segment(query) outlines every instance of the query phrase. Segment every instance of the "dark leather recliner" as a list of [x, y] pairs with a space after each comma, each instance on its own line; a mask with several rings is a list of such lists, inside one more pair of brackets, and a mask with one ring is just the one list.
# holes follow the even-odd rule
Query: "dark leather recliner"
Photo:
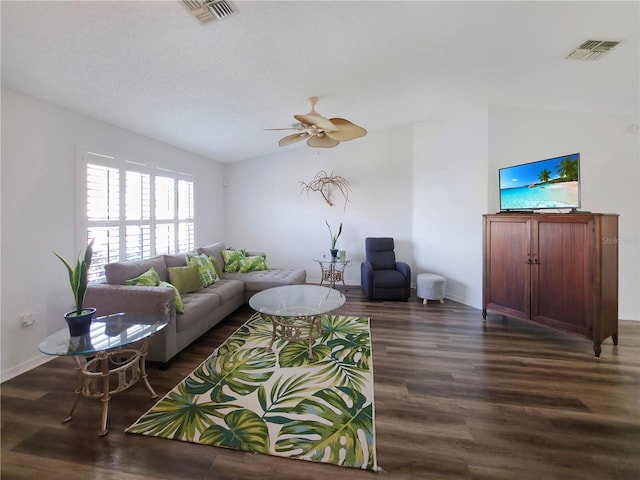
[[365, 257], [366, 261], [361, 263], [361, 284], [364, 294], [371, 300], [401, 300], [406, 301], [410, 298], [411, 270], [407, 263], [396, 261], [393, 237], [367, 237], [365, 241]]

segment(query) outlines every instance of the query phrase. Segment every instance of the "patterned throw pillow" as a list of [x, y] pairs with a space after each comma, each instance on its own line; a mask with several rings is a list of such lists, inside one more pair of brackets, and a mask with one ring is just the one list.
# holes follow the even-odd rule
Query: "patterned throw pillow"
[[140, 275], [131, 279], [126, 280], [124, 284], [130, 286], [134, 285], [143, 286], [158, 286], [160, 279], [159, 275], [153, 267], [150, 267], [147, 271]]
[[218, 259], [212, 256], [209, 256], [209, 260], [211, 261], [216, 272], [217, 277], [218, 279], [222, 279], [222, 269], [220, 265], [220, 263]]
[[202, 289], [198, 265], [194, 264], [182, 267], [167, 267], [170, 283], [173, 285], [179, 290], [180, 294], [188, 293]]
[[251, 256], [243, 257], [240, 261], [240, 265], [239, 272], [244, 273], [251, 271], [260, 270], [267, 270], [266, 256]]
[[212, 263], [206, 254], [202, 254], [198, 256], [191, 255], [187, 254], [187, 261], [189, 265], [193, 264], [197, 265], [199, 270], [200, 280], [202, 288], [205, 288], [214, 283], [218, 278], [217, 274], [214, 267]]
[[173, 285], [171, 283], [163, 281], [160, 281], [159, 285], [157, 286], [171, 288], [175, 291], [175, 301], [174, 301], [176, 308], [176, 312], [180, 314], [184, 313], [184, 305], [181, 298], [179, 290]]
[[221, 254], [225, 263], [224, 268], [224, 272], [235, 272], [239, 271], [241, 259], [245, 257], [246, 253], [244, 249], [234, 250], [221, 250]]

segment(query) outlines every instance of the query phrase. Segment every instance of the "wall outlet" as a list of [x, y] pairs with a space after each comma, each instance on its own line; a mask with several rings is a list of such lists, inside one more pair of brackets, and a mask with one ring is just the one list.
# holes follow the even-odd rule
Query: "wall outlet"
[[35, 320], [35, 314], [33, 313], [24, 313], [19, 316], [21, 326], [25, 328], [32, 326]]

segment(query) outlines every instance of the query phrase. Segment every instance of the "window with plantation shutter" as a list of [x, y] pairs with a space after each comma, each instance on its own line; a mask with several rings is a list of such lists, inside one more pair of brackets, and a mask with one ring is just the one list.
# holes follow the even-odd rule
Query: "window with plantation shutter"
[[95, 282], [104, 279], [104, 266], [110, 262], [137, 260], [151, 257], [155, 255], [190, 251], [194, 249], [194, 184], [189, 175], [157, 168], [143, 164], [123, 161], [101, 154], [87, 152], [82, 156], [86, 174], [86, 215], [83, 220], [86, 224], [87, 240], [94, 238], [94, 254], [88, 280]]

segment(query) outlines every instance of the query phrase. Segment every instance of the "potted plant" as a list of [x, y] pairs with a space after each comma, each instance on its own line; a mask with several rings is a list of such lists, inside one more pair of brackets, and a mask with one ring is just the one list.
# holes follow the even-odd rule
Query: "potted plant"
[[65, 314], [64, 317], [68, 324], [71, 336], [78, 336], [86, 334], [89, 332], [92, 318], [96, 311], [96, 308], [85, 308], [83, 304], [88, 282], [88, 270], [91, 263], [93, 252], [93, 239], [91, 239], [85, 251], [83, 258], [78, 258], [74, 267], [60, 255], [57, 253], [53, 252], [64, 264], [68, 271], [70, 284], [74, 297], [76, 309]]
[[335, 259], [337, 255], [338, 250], [336, 247], [336, 243], [341, 234], [342, 230], [342, 222], [340, 223], [338, 233], [335, 235], [333, 235], [331, 228], [327, 220], [325, 220], [325, 224], [326, 223], [330, 233], [331, 242], [331, 246], [330, 250], [332, 258]]

